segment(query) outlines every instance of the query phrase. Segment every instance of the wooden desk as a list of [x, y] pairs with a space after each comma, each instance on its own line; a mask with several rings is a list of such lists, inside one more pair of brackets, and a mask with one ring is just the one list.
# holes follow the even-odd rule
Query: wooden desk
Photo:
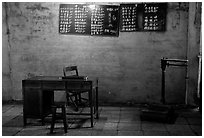
[[31, 78], [23, 80], [22, 79], [23, 100], [23, 112], [24, 124], [25, 126], [27, 122], [27, 118], [35, 118], [42, 119], [42, 124], [44, 124], [44, 119], [47, 115], [51, 113], [51, 106], [54, 101], [54, 91], [58, 90], [60, 92], [59, 90], [66, 91], [74, 90], [75, 91], [79, 90], [88, 91], [89, 95], [89, 97], [90, 113], [84, 113], [81, 115], [90, 115], [91, 121], [91, 127], [93, 127], [93, 122], [94, 114], [97, 119], [98, 117], [98, 88], [97, 86], [95, 90], [93, 90], [93, 81], [87, 80], [76, 80], [62, 79], [62, 76], [38, 76]]

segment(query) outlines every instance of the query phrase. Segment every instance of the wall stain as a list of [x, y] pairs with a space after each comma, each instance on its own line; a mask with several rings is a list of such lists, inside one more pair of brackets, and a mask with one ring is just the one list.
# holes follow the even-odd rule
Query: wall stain
[[196, 10], [195, 15], [194, 24], [196, 28], [200, 29], [201, 23], [201, 14], [202, 8], [201, 10], [202, 3], [199, 3], [199, 1], [196, 5]]
[[137, 92], [138, 90], [138, 86], [135, 86], [131, 88], [131, 91]]
[[172, 21], [172, 25], [171, 25], [173, 29], [177, 29], [180, 25], [180, 12], [179, 11], [175, 11], [177, 12], [175, 13]]
[[[10, 43], [11, 37], [10, 30], [8, 20], [8, 3], [4, 2], [3, 5], [4, 3], [5, 11], [5, 17], [6, 29], [6, 33], [8, 37], [8, 60], [9, 64], [8, 62], [9, 68], [9, 76], [11, 87], [12, 88], [13, 88], [12, 74], [11, 58], [11, 49], [12, 45], [11, 47], [11, 41]], [[11, 94], [12, 92], [13, 89], [11, 89]]]
[[31, 17], [31, 32], [36, 34], [39, 35], [43, 35], [47, 33], [49, 33], [47, 34], [51, 33], [52, 29], [51, 31], [52, 22], [53, 22], [52, 20], [54, 16], [53, 15], [50, 11], [46, 12], [42, 12], [40, 13], [37, 11], [33, 11]]
[[27, 62], [31, 62], [38, 61], [38, 58], [35, 56], [31, 54], [26, 54], [21, 56], [21, 61]]
[[178, 6], [179, 4], [178, 8], [179, 6], [179, 10], [186, 11], [190, 10], [189, 9], [189, 3], [187, 2], [179, 2]]
[[187, 2], [179, 2], [177, 3], [169, 4], [168, 6], [168, 10], [172, 10], [175, 11], [173, 10], [182, 11], [188, 12], [189, 8], [189, 3]]
[[27, 35], [26, 38], [29, 42], [31, 39], [39, 38], [40, 36]]
[[23, 20], [23, 18], [26, 19], [27, 22], [28, 20], [27, 16], [23, 15], [23, 13], [19, 4], [20, 3], [13, 3], [15, 4], [11, 3], [7, 3], [8, 7], [8, 12], [10, 17], [14, 17], [20, 19], [18, 18], [22, 18]]
[[148, 40], [151, 44], [152, 42], [152, 45], [157, 44], [157, 45], [161, 45], [161, 44], [163, 40], [161, 41], [159, 37], [157, 36], [155, 32], [149, 32]]
[[40, 4], [35, 4], [32, 6], [27, 6], [26, 9], [28, 9], [32, 11], [38, 10], [41, 11], [49, 10], [49, 8], [48, 7], [44, 7]]

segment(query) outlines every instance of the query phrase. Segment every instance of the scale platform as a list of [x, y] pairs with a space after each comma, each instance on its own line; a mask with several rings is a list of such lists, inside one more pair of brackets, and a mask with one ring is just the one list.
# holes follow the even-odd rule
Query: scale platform
[[155, 105], [150, 105], [145, 109], [141, 110], [141, 114], [140, 116], [142, 121], [146, 120], [147, 121], [161, 122], [164, 123], [174, 124], [178, 115], [177, 114], [174, 109], [173, 106], [167, 105], [161, 105], [153, 104]]

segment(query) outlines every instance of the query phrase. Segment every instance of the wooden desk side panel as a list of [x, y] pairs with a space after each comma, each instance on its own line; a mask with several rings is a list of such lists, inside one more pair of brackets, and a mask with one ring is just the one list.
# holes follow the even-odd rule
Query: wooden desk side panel
[[24, 115], [25, 117], [36, 118], [41, 118], [44, 116], [45, 116], [51, 112], [51, 105], [54, 99], [54, 94], [53, 90], [43, 90], [42, 87], [42, 81], [34, 81], [28, 80], [24, 80], [22, 81], [23, 93], [23, 101], [24, 101], [23, 105], [23, 109]]
[[24, 97], [23, 101], [24, 99], [24, 106], [23, 108], [24, 114], [27, 118], [28, 116], [31, 117], [35, 117], [40, 116], [42, 115], [41, 104], [41, 97], [42, 93], [41, 89], [37, 88], [24, 88], [23, 97]]

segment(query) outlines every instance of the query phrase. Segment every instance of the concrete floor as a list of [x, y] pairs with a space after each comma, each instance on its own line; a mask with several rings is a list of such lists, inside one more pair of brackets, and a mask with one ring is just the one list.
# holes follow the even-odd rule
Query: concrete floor
[[[54, 130], [56, 133], [51, 135], [60, 136], [66, 135], [71, 136], [202, 136], [202, 114], [195, 109], [182, 109], [176, 110], [179, 116], [174, 124], [161, 123], [157, 122], [142, 121], [140, 118], [141, 108], [139, 107], [109, 107], [105, 106], [100, 108], [100, 115], [99, 119], [94, 121], [94, 127], [90, 129], [90, 120], [85, 118], [81, 116], [76, 118], [68, 116], [68, 127], [69, 125], [68, 133], [64, 134], [62, 122], [59, 121], [55, 126]], [[49, 134], [50, 122], [50, 117], [46, 118], [46, 122], [44, 126], [42, 126], [40, 120], [33, 119], [29, 119], [26, 127], [23, 126], [23, 110], [22, 112], [23, 106], [20, 104], [3, 104], [2, 109], [2, 135], [5, 136], [52, 136]]]

